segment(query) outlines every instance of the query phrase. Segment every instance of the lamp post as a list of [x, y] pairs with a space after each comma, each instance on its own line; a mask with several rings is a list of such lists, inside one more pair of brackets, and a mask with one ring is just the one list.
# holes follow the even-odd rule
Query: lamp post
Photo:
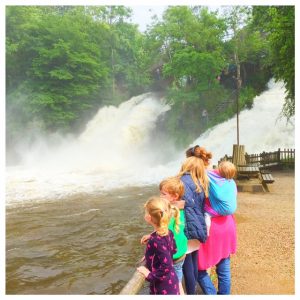
[[233, 162], [236, 166], [246, 164], [245, 157], [245, 150], [244, 145], [240, 145], [239, 140], [239, 96], [242, 80], [241, 82], [240, 73], [240, 66], [239, 62], [238, 57], [235, 52], [236, 72], [236, 78], [234, 75], [234, 80], [236, 92], [235, 94], [236, 96], [236, 103], [237, 123], [237, 144], [233, 146], [233, 154], [232, 158]]
[[237, 119], [236, 117], [237, 123], [237, 145], [239, 145], [239, 96], [241, 84], [241, 80], [239, 76], [239, 74], [235, 80], [236, 82], [236, 107]]
[[234, 54], [234, 59], [236, 66], [236, 75], [235, 79], [236, 97], [236, 101], [237, 119], [237, 144], [239, 147], [239, 96], [241, 84], [240, 71], [240, 64], [238, 54], [238, 43], [236, 39], [235, 51]]

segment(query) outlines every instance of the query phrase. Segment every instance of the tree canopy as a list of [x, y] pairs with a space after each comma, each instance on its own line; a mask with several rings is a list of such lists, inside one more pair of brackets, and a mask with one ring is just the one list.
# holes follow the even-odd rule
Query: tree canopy
[[295, 114], [295, 6], [253, 6], [253, 20], [252, 27], [256, 28], [265, 38], [267, 42], [266, 45], [267, 52], [265, 58], [265, 64], [271, 68], [273, 76], [278, 80], [282, 80], [284, 82], [287, 92], [286, 101], [283, 108], [283, 113], [288, 119]]
[[155, 17], [145, 33], [139, 32], [137, 24], [131, 24], [132, 8], [123, 6], [6, 6], [6, 110], [7, 136], [8, 140], [14, 140], [27, 129], [38, 128], [45, 131], [76, 131], [83, 120], [90, 118], [102, 105], [116, 105], [133, 96], [148, 91], [161, 91], [174, 103], [174, 108], [167, 119], [170, 134], [178, 135], [178, 122], [184, 121], [180, 124], [183, 131], [192, 131], [192, 121], [189, 125], [189, 115], [198, 114], [205, 108], [212, 117], [209, 127], [235, 114], [233, 106], [223, 104], [224, 110], [216, 110], [221, 101], [229, 102], [234, 86], [232, 82], [239, 66], [242, 80], [241, 93], [241, 107], [251, 107], [251, 102], [254, 96], [265, 88], [266, 82], [273, 76], [278, 80], [283, 80], [288, 92], [283, 110], [285, 116], [289, 119], [295, 112], [294, 77], [294, 24], [295, 18], [293, 6], [274, 6], [232, 7], [227, 13], [211, 10], [202, 6], [169, 6], [165, 11], [161, 20]]

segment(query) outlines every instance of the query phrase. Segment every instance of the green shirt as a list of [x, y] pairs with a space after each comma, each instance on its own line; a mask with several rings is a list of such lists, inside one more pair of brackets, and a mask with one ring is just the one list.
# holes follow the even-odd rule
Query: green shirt
[[180, 219], [179, 230], [177, 233], [175, 229], [176, 222], [175, 224], [175, 219], [173, 216], [170, 220], [169, 224], [168, 229], [172, 231], [173, 233], [177, 249], [177, 251], [173, 256], [173, 260], [179, 259], [182, 256], [186, 253], [187, 249], [187, 238], [184, 233], [185, 221], [184, 210], [182, 209], [180, 209]]

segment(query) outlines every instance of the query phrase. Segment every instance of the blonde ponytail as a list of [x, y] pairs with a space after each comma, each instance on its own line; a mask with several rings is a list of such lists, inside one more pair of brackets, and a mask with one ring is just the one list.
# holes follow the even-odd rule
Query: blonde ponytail
[[165, 236], [168, 235], [168, 225], [170, 220], [171, 214], [171, 207], [168, 201], [163, 198], [155, 196], [148, 198], [148, 200], [144, 206], [146, 211], [148, 212], [151, 217], [152, 221], [157, 227], [157, 234], [161, 236]]
[[177, 233], [179, 232], [179, 225], [181, 224], [180, 219], [180, 213], [179, 209], [175, 206], [171, 205], [172, 216], [174, 217], [175, 221], [175, 228], [174, 228]]
[[170, 218], [169, 212], [163, 211], [161, 215], [160, 221], [159, 224], [159, 228], [157, 229], [157, 233], [161, 236], [169, 235], [168, 234], [168, 226]]

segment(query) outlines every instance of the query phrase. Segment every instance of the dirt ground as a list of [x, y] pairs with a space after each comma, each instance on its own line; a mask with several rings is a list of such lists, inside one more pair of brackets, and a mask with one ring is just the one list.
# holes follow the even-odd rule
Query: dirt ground
[[269, 185], [270, 193], [254, 193], [242, 192], [238, 193], [238, 208], [236, 214], [238, 241], [238, 246], [237, 253], [232, 256], [232, 295], [272, 295], [295, 294], [295, 180], [294, 171], [288, 170], [282, 171], [272, 171], [275, 182]]

